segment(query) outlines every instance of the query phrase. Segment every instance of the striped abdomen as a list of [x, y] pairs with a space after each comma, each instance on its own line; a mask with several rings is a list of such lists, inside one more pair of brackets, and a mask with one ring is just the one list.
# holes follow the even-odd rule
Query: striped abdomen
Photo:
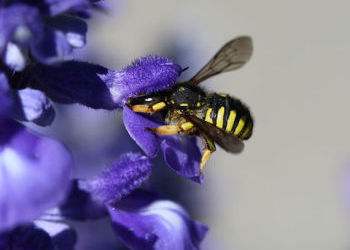
[[204, 113], [203, 119], [208, 122], [224, 130], [229, 133], [232, 133], [241, 139], [244, 140], [248, 139], [251, 136], [253, 127], [253, 120], [250, 114], [249, 109], [245, 106], [238, 100], [231, 97], [227, 95], [222, 95], [214, 94], [209, 97], [209, 105], [207, 109]]

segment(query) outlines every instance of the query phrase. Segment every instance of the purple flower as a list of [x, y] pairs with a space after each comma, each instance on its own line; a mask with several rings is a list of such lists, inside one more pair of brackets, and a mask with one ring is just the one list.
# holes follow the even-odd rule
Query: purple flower
[[16, 91], [13, 91], [14, 99], [15, 100], [14, 104], [14, 108], [12, 117], [17, 120], [22, 121], [30, 121], [35, 123], [38, 125], [43, 126], [50, 125], [54, 119], [55, 115], [55, 112], [50, 101], [47, 98], [44, 93], [40, 91], [28, 88]]
[[10, 229], [21, 223], [27, 223], [40, 216], [45, 210], [55, 206], [63, 200], [69, 184], [69, 180], [73, 163], [71, 155], [62, 144], [53, 139], [39, 136], [29, 132], [20, 125], [10, 120], [0, 119], [1, 126], [0, 131], [0, 232], [6, 230]]
[[169, 249], [180, 250], [189, 249], [199, 249], [200, 242], [203, 240], [208, 230], [208, 228], [200, 223], [190, 219], [186, 211], [179, 205], [174, 202], [167, 200], [156, 200], [146, 205], [136, 208], [129, 208], [129, 210], [118, 209], [118, 206], [108, 206], [109, 213], [111, 217], [113, 227], [118, 237], [122, 240], [124, 244], [133, 249], [152, 249], [156, 250]]
[[[79, 48], [84, 46], [86, 41], [87, 25], [83, 19], [90, 17], [90, 9], [96, 4], [87, 0], [69, 0], [55, 1], [39, 0], [35, 1], [31, 0], [24, 0], [20, 1], [2, 1], [0, 4], [0, 50], [1, 54], [0, 73], [0, 85], [7, 85], [7, 78], [11, 89], [7, 91], [8, 98], [12, 99], [12, 104], [11, 117], [16, 120], [23, 121], [30, 121], [42, 126], [50, 125], [55, 116], [54, 110], [49, 100], [44, 93], [37, 90], [28, 89], [29, 85], [26, 76], [27, 72], [31, 70], [29, 66], [41, 64], [57, 65], [57, 63], [69, 58], [73, 48]], [[24, 72], [16, 74], [13, 72]]]
[[27, 68], [25, 72], [18, 73], [11, 79], [15, 85], [23, 85], [43, 92], [52, 100], [59, 103], [67, 104], [78, 103], [96, 109], [105, 109], [110, 110], [115, 109], [120, 106], [120, 103], [114, 101], [114, 98], [110, 90], [107, 85], [108, 80], [106, 79], [111, 74], [111, 71], [101, 66], [77, 61], [69, 61], [53, 66], [35, 64]]
[[209, 228], [197, 222], [190, 219], [186, 211], [179, 205], [152, 192], [136, 190], [151, 171], [151, 165], [147, 157], [134, 153], [123, 155], [119, 161], [114, 164], [100, 175], [92, 179], [75, 181], [68, 199], [61, 207], [61, 214], [66, 217], [80, 220], [101, 218], [109, 215], [116, 234], [124, 244], [133, 249], [171, 249], [199, 249], [199, 245]]
[[[176, 244], [177, 249], [197, 249], [207, 230], [205, 226], [191, 220], [185, 210], [174, 202], [161, 198], [153, 193], [136, 191], [150, 176], [152, 167], [151, 158], [156, 157], [160, 147], [163, 151], [165, 160], [175, 172], [187, 178], [200, 182], [198, 178], [200, 153], [195, 138], [183, 136], [160, 137], [145, 130], [145, 127], [156, 127], [164, 123], [155, 116], [145, 116], [134, 113], [124, 105], [127, 99], [142, 94], [148, 94], [171, 88], [182, 71], [181, 67], [167, 58], [156, 56], [149, 56], [136, 60], [133, 64], [118, 71], [110, 70], [98, 65], [75, 61], [66, 61], [71, 55], [72, 49], [83, 47], [86, 41], [87, 26], [84, 19], [90, 17], [90, 9], [96, 5], [97, 0], [64, 0], [60, 1], [42, 0], [19, 0], [0, 3], [0, 174], [0, 248], [33, 249], [73, 249], [76, 239], [75, 231], [57, 222], [45, 223], [45, 217], [40, 217], [49, 209], [59, 206], [61, 214], [66, 218], [82, 220], [89, 219], [96, 219], [109, 216], [116, 234], [128, 246], [137, 249], [163, 249]], [[70, 181], [70, 176], [73, 165], [72, 155], [61, 143], [51, 138], [40, 136], [27, 130], [15, 121], [30, 121], [42, 126], [50, 125], [54, 118], [55, 113], [50, 101], [68, 104], [79, 103], [88, 107], [107, 110], [124, 109], [124, 123], [130, 135], [144, 151], [146, 155], [135, 153], [126, 154], [99, 175], [91, 179]]]
[[152, 165], [149, 158], [139, 153], [128, 153], [121, 156], [118, 161], [114, 162], [110, 167], [105, 170], [99, 175], [93, 178], [85, 180], [74, 181], [71, 187], [70, 193], [66, 200], [60, 207], [62, 215], [71, 218], [79, 220], [88, 219], [95, 219], [106, 215], [106, 211], [105, 204], [107, 204], [118, 201], [128, 195], [134, 190], [140, 187], [143, 182], [150, 176]]
[[11, 79], [17, 85], [25, 85], [43, 92], [54, 101], [67, 104], [72, 103], [79, 103], [92, 108], [100, 108], [109, 110], [119, 108], [124, 108], [123, 116], [124, 124], [130, 135], [145, 153], [148, 157], [155, 158], [159, 150], [159, 143], [164, 153], [164, 157], [169, 166], [178, 174], [195, 181], [201, 182], [203, 178], [198, 179], [199, 169], [199, 164], [201, 155], [195, 139], [187, 136], [169, 136], [159, 137], [152, 133], [144, 129], [147, 127], [156, 127], [164, 124], [154, 116], [148, 116], [134, 113], [128, 108], [124, 106], [127, 98], [136, 96], [140, 94], [148, 94], [170, 88], [175, 84], [177, 78], [181, 72], [181, 67], [170, 60], [166, 58], [157, 56], [148, 56], [139, 59], [129, 66], [119, 71], [109, 70], [101, 66], [75, 61], [68, 61], [57, 66], [43, 65], [38, 64], [30, 66], [24, 73], [18, 73]]
[[30, 60], [28, 54], [32, 55], [34, 59], [41, 63], [48, 64], [52, 64], [63, 60], [68, 57], [73, 48], [78, 48], [84, 46], [86, 39], [87, 25], [80, 17], [88, 17], [91, 5], [89, 1], [85, 0], [73, 0], [51, 1], [37, 0], [39, 1], [16, 1], [0, 4], [0, 50], [3, 55], [3, 61], [7, 66], [16, 71], [22, 71]]
[[176, 82], [176, 78], [181, 72], [181, 68], [165, 57], [149, 56], [137, 60], [131, 65], [119, 71], [110, 70], [101, 66], [77, 61], [67, 61], [55, 66], [35, 64], [27, 68], [25, 72], [15, 74], [11, 79], [15, 86], [26, 86], [40, 90], [53, 100], [57, 102], [66, 104], [77, 103], [96, 109], [105, 109], [109, 110], [123, 107], [128, 97], [135, 96], [144, 93], [150, 93], [169, 88]]
[[7, 116], [20, 121], [30, 121], [42, 126], [50, 125], [55, 117], [55, 113], [50, 101], [47, 98], [44, 93], [40, 91], [27, 88], [26, 89], [16, 90], [10, 88], [6, 75], [0, 71], [0, 91], [1, 99], [2, 103], [0, 112], [6, 113]]

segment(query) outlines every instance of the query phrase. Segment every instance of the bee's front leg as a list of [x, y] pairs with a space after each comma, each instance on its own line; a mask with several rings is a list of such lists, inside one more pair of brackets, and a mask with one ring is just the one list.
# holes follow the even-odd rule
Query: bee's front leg
[[213, 152], [217, 151], [216, 150], [216, 148], [214, 142], [206, 137], [202, 136], [203, 140], [203, 141], [205, 145], [204, 153], [202, 155], [200, 164], [199, 177], [200, 178], [202, 174], [203, 170], [203, 169], [205, 165], [208, 161]]
[[147, 127], [146, 129], [152, 132], [162, 135], [174, 135], [182, 133], [185, 134], [193, 131], [194, 126], [193, 123], [189, 122], [185, 122], [175, 125], [168, 125], [160, 126], [155, 128], [151, 128]]

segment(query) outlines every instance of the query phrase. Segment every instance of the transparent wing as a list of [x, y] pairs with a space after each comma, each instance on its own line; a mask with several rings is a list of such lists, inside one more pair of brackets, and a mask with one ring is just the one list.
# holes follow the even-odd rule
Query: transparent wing
[[225, 150], [232, 153], [239, 153], [243, 150], [244, 146], [244, 144], [239, 138], [232, 134], [230, 134], [219, 128], [193, 115], [184, 115], [184, 118], [189, 121], [193, 123], [199, 131], [199, 132], [204, 134], [219, 145], [221, 147]]
[[252, 54], [253, 49], [252, 45], [252, 41], [250, 37], [243, 36], [234, 39], [225, 44], [214, 56], [190, 81], [189, 82], [196, 85], [212, 76], [216, 75], [222, 72], [225, 72], [237, 69], [243, 66], [247, 62], [248, 62]]

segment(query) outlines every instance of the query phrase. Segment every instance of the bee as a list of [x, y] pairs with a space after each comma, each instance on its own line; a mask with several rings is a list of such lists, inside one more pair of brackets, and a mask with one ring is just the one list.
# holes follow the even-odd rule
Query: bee
[[225, 150], [232, 153], [238, 153], [242, 151], [244, 147], [243, 141], [251, 137], [254, 123], [248, 107], [239, 100], [226, 94], [207, 93], [198, 86], [203, 81], [215, 75], [240, 68], [248, 62], [252, 53], [252, 42], [250, 38], [243, 36], [232, 40], [225, 44], [203, 68], [194, 76], [189, 80], [185, 82], [178, 82], [170, 89], [147, 95], [143, 95], [128, 99], [127, 106], [135, 112], [142, 113], [153, 114], [159, 112], [163, 114], [167, 125], [146, 129], [155, 133], [162, 135], [186, 134], [200, 136], [204, 142], [205, 148], [201, 158], [199, 176], [201, 176], [204, 166], [209, 159], [212, 153], [216, 150], [215, 143], [222, 147]]

